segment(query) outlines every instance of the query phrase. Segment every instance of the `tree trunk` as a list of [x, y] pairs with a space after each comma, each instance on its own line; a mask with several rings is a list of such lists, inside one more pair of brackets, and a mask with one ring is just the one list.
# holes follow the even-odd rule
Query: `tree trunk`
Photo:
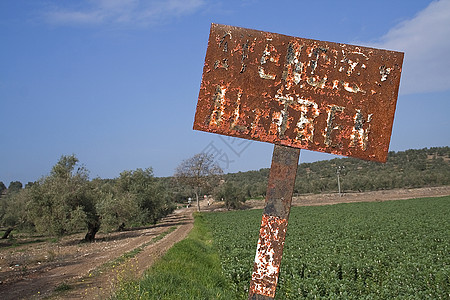
[[195, 192], [197, 204], [197, 211], [200, 212], [200, 210], [199, 197], [198, 192]]
[[124, 231], [125, 227], [125, 223], [123, 221], [118, 227], [117, 231], [122, 232], [120, 231]]
[[14, 228], [15, 227], [9, 227], [5, 232], [1, 239], [7, 239], [9, 235], [12, 231]]
[[99, 231], [100, 227], [100, 222], [98, 219], [88, 223], [88, 231], [85, 236], [84, 241], [89, 242], [94, 242], [96, 233]]

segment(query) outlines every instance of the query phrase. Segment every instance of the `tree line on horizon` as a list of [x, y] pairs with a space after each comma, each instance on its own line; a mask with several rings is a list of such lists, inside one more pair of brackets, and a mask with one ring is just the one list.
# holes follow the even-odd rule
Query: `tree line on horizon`
[[[382, 163], [352, 158], [339, 158], [309, 163], [299, 163], [294, 190], [294, 195], [337, 192], [338, 190], [337, 174], [339, 169], [341, 189], [344, 192], [358, 192], [404, 188], [413, 188], [450, 185], [450, 146], [419, 149], [414, 149], [396, 152], [389, 152], [387, 162]], [[270, 168], [265, 168], [258, 171], [238, 172], [224, 175], [225, 181], [237, 186], [249, 198], [265, 197]]]
[[[218, 201], [224, 201], [227, 208], [237, 208], [248, 199], [265, 197], [269, 172], [268, 168], [252, 171], [224, 174], [210, 155], [200, 153], [180, 163], [173, 177], [155, 178], [151, 168], [122, 172], [118, 178], [110, 179], [95, 178], [90, 181], [88, 171], [74, 155], [62, 156], [48, 175], [35, 182], [29, 182], [24, 187], [20, 181], [12, 181], [7, 188], [4, 183], [0, 181], [0, 226], [6, 228], [5, 237], [14, 229], [24, 229], [44, 235], [59, 236], [87, 230], [85, 241], [93, 241], [98, 230], [112, 231], [153, 224], [173, 211], [179, 204], [186, 204], [188, 198], [193, 197], [198, 201], [200, 195], [211, 195]], [[294, 194], [338, 192], [337, 173], [339, 169], [342, 192], [352, 192], [450, 185], [450, 147], [446, 146], [393, 152], [389, 152], [388, 159], [385, 164], [350, 158], [338, 158], [310, 163], [301, 163], [298, 168]]]

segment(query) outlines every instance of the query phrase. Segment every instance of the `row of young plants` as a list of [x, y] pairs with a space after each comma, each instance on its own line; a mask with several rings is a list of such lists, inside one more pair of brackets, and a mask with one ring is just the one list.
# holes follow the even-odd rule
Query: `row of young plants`
[[[344, 204], [318, 207], [296, 207], [292, 208], [277, 291], [276, 299], [428, 299], [450, 299], [450, 223], [448, 217], [450, 210], [450, 196], [438, 198], [428, 198], [370, 203]], [[246, 298], [253, 265], [261, 215], [260, 210], [205, 214], [205, 217], [212, 231], [215, 245], [219, 252], [223, 271], [233, 286], [233, 293], [237, 293], [242, 299]]]

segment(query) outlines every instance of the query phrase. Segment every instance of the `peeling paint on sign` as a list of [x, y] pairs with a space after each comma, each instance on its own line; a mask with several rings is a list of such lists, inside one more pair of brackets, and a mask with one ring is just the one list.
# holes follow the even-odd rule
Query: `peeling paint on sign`
[[277, 145], [275, 145], [274, 149], [269, 177], [264, 211], [260, 229], [260, 233], [249, 292], [249, 299], [273, 299], [276, 289], [287, 228], [294, 185], [297, 171], [300, 149]]
[[294, 37], [223, 25], [212, 24], [193, 129], [301, 148], [384, 162], [387, 157], [400, 79], [403, 53]]
[[250, 294], [256, 294], [274, 298], [275, 294], [281, 261], [287, 226], [287, 220], [264, 214], [262, 218], [262, 222], [260, 232], [260, 237], [258, 241], [257, 250], [250, 288]]

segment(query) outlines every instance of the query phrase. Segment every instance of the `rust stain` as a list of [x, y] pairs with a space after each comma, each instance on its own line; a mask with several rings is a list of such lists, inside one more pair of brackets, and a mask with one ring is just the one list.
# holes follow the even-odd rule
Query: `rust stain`
[[287, 220], [264, 214], [262, 218], [259, 241], [258, 242], [250, 288], [250, 298], [254, 295], [261, 295], [274, 298], [277, 284], [279, 271], [285, 239], [287, 226]]
[[300, 149], [293, 148], [285, 146], [275, 145], [274, 148], [267, 188], [264, 213], [267, 215], [275, 216], [282, 219], [288, 219], [289, 217], [291, 203], [297, 171]]
[[297, 171], [300, 149], [285, 146], [275, 145], [272, 160], [267, 189], [265, 207], [262, 219], [259, 238], [252, 277], [250, 284], [249, 295], [249, 299], [274, 299], [276, 289], [288, 222], [294, 185]]
[[364, 47], [294, 37], [224, 25], [212, 24], [208, 45], [194, 124], [194, 129], [300, 148], [384, 162], [387, 157], [400, 80], [403, 53]]

